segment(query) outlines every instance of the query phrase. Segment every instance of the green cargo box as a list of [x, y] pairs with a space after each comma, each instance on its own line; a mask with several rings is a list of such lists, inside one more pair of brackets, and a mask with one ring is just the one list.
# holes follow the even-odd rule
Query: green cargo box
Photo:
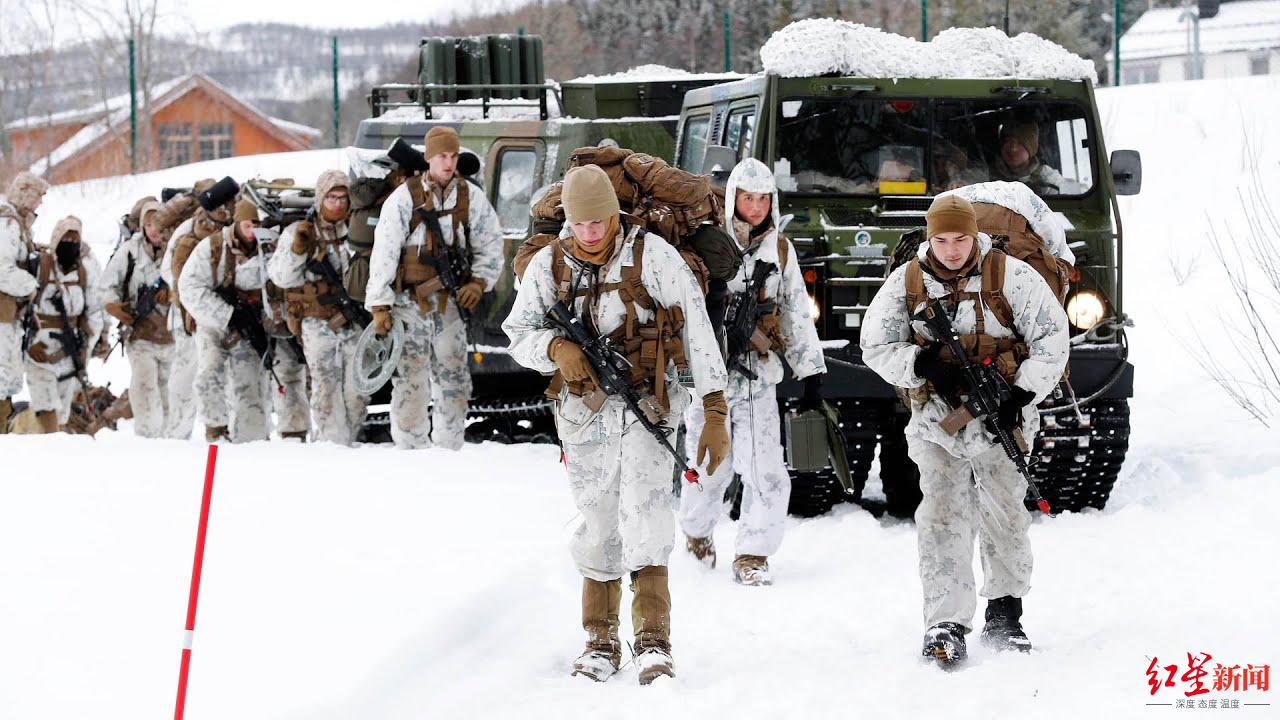
[[[542, 37], [530, 35], [522, 35], [518, 37], [520, 49], [522, 76], [522, 84], [541, 85], [545, 83], [545, 72], [543, 62], [543, 52]], [[536, 100], [542, 91], [529, 90], [523, 92], [522, 96], [527, 99]]]
[[[457, 83], [461, 85], [472, 84], [487, 84], [492, 82], [491, 77], [490, 45], [486, 37], [480, 37], [462, 37], [456, 39], [455, 59]], [[481, 98], [484, 94], [478, 90], [458, 90], [458, 99]]]
[[[419, 81], [423, 84], [452, 85], [457, 83], [455, 39], [450, 37], [433, 37], [422, 39], [420, 46]], [[450, 90], [436, 90], [430, 92], [430, 103], [456, 102], [458, 92]]]
[[[521, 84], [522, 78], [520, 43], [518, 37], [514, 35], [505, 34], [488, 36], [491, 76], [490, 82], [497, 84]], [[495, 90], [493, 96], [497, 98], [512, 98], [519, 97], [519, 92], [512, 90]]]

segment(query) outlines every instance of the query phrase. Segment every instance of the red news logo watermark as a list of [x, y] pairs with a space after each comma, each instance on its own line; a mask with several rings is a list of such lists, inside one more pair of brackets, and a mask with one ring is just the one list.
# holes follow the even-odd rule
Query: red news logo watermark
[[1183, 685], [1182, 697], [1176, 699], [1176, 703], [1148, 703], [1148, 705], [1169, 705], [1181, 708], [1238, 708], [1242, 706], [1267, 706], [1270, 702], [1243, 702], [1238, 698], [1214, 698], [1196, 697], [1216, 693], [1255, 693], [1249, 699], [1259, 698], [1256, 694], [1270, 691], [1270, 665], [1239, 664], [1225, 665], [1217, 661], [1210, 670], [1207, 663], [1214, 658], [1208, 653], [1188, 653], [1184, 671], [1179, 675], [1180, 666], [1176, 663], [1161, 664], [1158, 657], [1152, 657], [1146, 671], [1150, 695], [1155, 696], [1165, 688], [1179, 688], [1177, 680]]

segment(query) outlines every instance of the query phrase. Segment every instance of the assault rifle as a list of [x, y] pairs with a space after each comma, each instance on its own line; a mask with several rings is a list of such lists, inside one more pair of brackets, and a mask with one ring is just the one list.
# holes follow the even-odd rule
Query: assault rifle
[[[21, 347], [24, 356], [29, 348], [36, 331], [35, 320], [35, 308], [38, 298], [39, 289], [37, 289], [37, 296], [28, 301], [21, 320], [21, 325], [23, 329], [23, 337]], [[39, 261], [40, 257], [38, 252], [31, 252], [27, 258], [25, 270], [35, 278], [39, 278]]]
[[[64, 354], [72, 360], [73, 368], [73, 375], [57, 378], [63, 380], [72, 376], [76, 378], [80, 384], [84, 395], [87, 400], [90, 396], [90, 386], [85, 365], [85, 359], [82, 353], [84, 348], [85, 340], [78, 327], [72, 327], [62, 293], [58, 290], [49, 298], [58, 314], [62, 327], [59, 332], [54, 333], [62, 347]], [[89, 415], [92, 419], [97, 420], [97, 414], [93, 407], [92, 403], [87, 403], [86, 408]]]
[[946, 345], [959, 363], [969, 387], [968, 394], [961, 404], [943, 419], [939, 427], [952, 436], [973, 419], [982, 419], [987, 430], [995, 435], [1005, 453], [1025, 480], [1038, 508], [1046, 515], [1050, 515], [1050, 506], [1040, 493], [1031, 473], [1020, 443], [1021, 437], [1015, 439], [1013, 430], [1002, 426], [997, 419], [999, 406], [1011, 395], [1008, 384], [995, 368], [992, 357], [988, 356], [979, 363], [971, 361], [963, 347], [949, 315], [941, 301], [933, 298], [914, 319], [923, 321], [932, 334]]
[[775, 304], [773, 300], [759, 301], [759, 290], [771, 274], [777, 269], [777, 265], [756, 260], [752, 274], [743, 291], [735, 294], [730, 300], [725, 314], [726, 364], [728, 371], [736, 370], [752, 381], [758, 379], [756, 373], [748, 368], [743, 361], [752, 349], [763, 351], [770, 346], [770, 340], [757, 328], [757, 322], [761, 314], [774, 312]]
[[278, 393], [283, 394], [284, 388], [274, 370], [273, 351], [268, 334], [263, 323], [260, 309], [247, 299], [242, 299], [233, 287], [217, 287], [213, 290], [221, 299], [233, 308], [232, 314], [228, 329], [238, 332], [250, 345], [258, 356], [276, 384]]
[[322, 259], [308, 258], [305, 266], [307, 270], [322, 277], [329, 287], [332, 294], [329, 298], [322, 299], [320, 304], [336, 304], [339, 311], [349, 324], [358, 329], [363, 329], [372, 321], [372, 317], [362, 304], [357, 302], [350, 297], [343, 283], [336, 270], [327, 258]]
[[[429, 294], [438, 290], [445, 290], [457, 302], [457, 291], [471, 280], [472, 275], [470, 259], [456, 237], [454, 245], [445, 244], [438, 210], [419, 208], [416, 210], [426, 224], [429, 231], [435, 238], [435, 249], [431, 256], [424, 259], [420, 257], [420, 262], [431, 265], [436, 271], [436, 278], [422, 287], [421, 292]], [[458, 306], [459, 312], [465, 323], [470, 327], [470, 312]]]
[[153, 284], [141, 286], [137, 290], [135, 303], [131, 314], [136, 322], [156, 311], [157, 304], [156, 298], [159, 292], [168, 288], [167, 283], [161, 278], [157, 278]]
[[[667, 433], [671, 430], [664, 426], [661, 409], [653, 396], [642, 397], [631, 385], [628, 379], [631, 364], [614, 346], [608, 338], [592, 337], [584, 325], [562, 301], [557, 301], [547, 313], [547, 321], [552, 328], [561, 331], [567, 339], [580, 347], [594, 374], [598, 393], [604, 395], [597, 399], [583, 398], [590, 408], [598, 409], [608, 395], [620, 397], [645, 429], [681, 464], [685, 459], [671, 446]], [[682, 473], [689, 483], [699, 483], [699, 474], [694, 468], [686, 466]]]

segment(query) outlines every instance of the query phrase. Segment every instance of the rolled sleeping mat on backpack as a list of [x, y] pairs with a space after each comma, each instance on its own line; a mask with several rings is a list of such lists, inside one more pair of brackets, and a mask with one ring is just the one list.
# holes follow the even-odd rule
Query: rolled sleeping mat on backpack
[[479, 157], [473, 152], [466, 150], [462, 150], [459, 154], [457, 159], [456, 170], [459, 175], [465, 178], [470, 178], [480, 171], [481, 167], [481, 162]]
[[185, 188], [171, 187], [162, 188], [161, 199], [161, 203], [166, 203], [174, 197], [182, 194], [189, 193], [193, 190], [189, 187]]
[[205, 211], [210, 212], [234, 200], [240, 189], [239, 184], [232, 178], [228, 176], [220, 180], [211, 187], [199, 194], [197, 200], [200, 205]]
[[424, 155], [401, 137], [397, 137], [387, 151], [386, 155], [408, 174], [427, 171], [428, 166]]

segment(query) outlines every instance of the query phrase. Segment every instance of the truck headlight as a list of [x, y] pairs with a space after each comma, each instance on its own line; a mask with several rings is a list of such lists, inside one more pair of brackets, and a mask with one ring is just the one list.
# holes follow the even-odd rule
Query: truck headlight
[[1066, 314], [1071, 325], [1080, 330], [1087, 330], [1091, 328], [1106, 316], [1106, 304], [1100, 294], [1092, 290], [1085, 289], [1074, 293], [1068, 300], [1066, 306]]

